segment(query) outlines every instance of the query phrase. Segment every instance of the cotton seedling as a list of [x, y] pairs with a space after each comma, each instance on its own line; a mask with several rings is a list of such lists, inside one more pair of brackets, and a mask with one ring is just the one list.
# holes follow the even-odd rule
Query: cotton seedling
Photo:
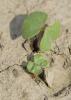
[[[59, 37], [60, 33], [60, 23], [59, 21], [55, 21], [55, 22], [54, 24], [50, 26], [45, 28], [44, 32], [39, 44], [39, 49], [38, 54], [36, 51], [36, 55], [34, 52], [34, 55], [32, 59], [33, 60], [28, 61], [27, 64], [27, 68], [26, 66], [27, 72], [28, 72], [35, 76], [36, 77], [38, 77], [43, 71], [44, 70], [48, 67], [49, 63], [47, 60], [46, 56], [45, 55], [46, 50], [47, 52], [51, 50], [52, 49], [52, 45], [55, 40]], [[22, 26], [22, 35], [24, 38], [25, 39], [30, 40], [34, 38], [34, 37], [38, 35], [39, 32], [41, 36], [41, 32], [39, 31], [43, 30], [44, 27], [48, 16], [47, 15], [46, 13], [42, 12], [34, 12], [30, 14], [26, 17], [24, 22]], [[43, 55], [42, 53], [43, 51]]]

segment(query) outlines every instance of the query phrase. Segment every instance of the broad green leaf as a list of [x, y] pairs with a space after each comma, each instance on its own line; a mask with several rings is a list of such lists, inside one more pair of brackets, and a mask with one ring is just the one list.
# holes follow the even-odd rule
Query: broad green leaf
[[60, 33], [60, 22], [58, 21], [56, 21], [53, 25], [48, 27], [49, 28], [46, 28], [42, 39], [40, 43], [40, 50], [44, 52], [45, 51], [49, 51], [52, 47], [52, 45], [54, 41], [55, 40], [59, 37]]
[[47, 60], [45, 56], [41, 54], [37, 54], [35, 55], [34, 56], [34, 62], [37, 66], [38, 65], [43, 68], [47, 66], [48, 65]]
[[39, 33], [41, 29], [44, 25], [47, 18], [47, 14], [43, 12], [37, 11], [36, 12], [32, 12], [30, 15], [26, 16], [26, 17], [23, 23], [22, 28], [22, 35], [25, 39], [29, 39], [33, 37]]

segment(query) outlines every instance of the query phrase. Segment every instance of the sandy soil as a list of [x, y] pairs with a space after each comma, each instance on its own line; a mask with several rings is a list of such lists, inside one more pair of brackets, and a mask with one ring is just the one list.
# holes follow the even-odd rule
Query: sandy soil
[[[71, 0], [29, 0], [0, 0], [0, 100], [71, 100]], [[48, 24], [52, 24], [56, 19], [59, 19], [61, 22], [61, 35], [56, 42], [54, 47], [54, 51], [57, 53], [51, 52], [48, 55], [49, 60], [50, 58], [50, 64], [47, 75], [47, 80], [51, 87], [52, 88], [49, 88], [42, 82], [39, 83], [39, 85], [26, 73], [20, 65], [21, 65], [23, 61], [26, 61], [26, 55], [27, 53], [22, 46], [22, 44], [24, 40], [20, 34], [21, 32], [21, 26], [22, 22], [24, 19], [24, 15], [33, 11], [36, 11], [34, 10], [39, 10], [48, 13], [49, 17], [47, 22]], [[29, 55], [31, 51], [29, 47], [29, 45], [28, 42], [26, 45]], [[53, 58], [53, 62], [52, 60]]]

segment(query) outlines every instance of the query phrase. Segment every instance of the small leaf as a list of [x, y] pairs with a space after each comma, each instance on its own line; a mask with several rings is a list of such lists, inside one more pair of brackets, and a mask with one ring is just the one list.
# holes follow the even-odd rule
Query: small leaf
[[25, 39], [29, 39], [33, 37], [39, 33], [41, 29], [44, 25], [47, 18], [47, 14], [43, 12], [32, 12], [30, 15], [26, 16], [26, 17], [23, 23], [22, 28], [22, 35]]
[[42, 68], [39, 66], [30, 61], [29, 60], [27, 67], [27, 71], [33, 74], [38, 75], [42, 72]]
[[58, 21], [56, 21], [53, 25], [45, 29], [45, 31], [42, 39], [40, 43], [40, 50], [44, 52], [45, 51], [49, 51], [52, 47], [52, 45], [54, 41], [55, 40], [59, 37], [60, 29], [60, 22]]
[[41, 73], [42, 73], [42, 69], [41, 66], [39, 66], [35, 64], [32, 70], [31, 71], [33, 74], [38, 75]]
[[47, 60], [45, 56], [41, 54], [38, 54], [34, 55], [34, 62], [35, 64], [41, 66], [39, 67], [46, 68], [44, 67], [48, 66]]

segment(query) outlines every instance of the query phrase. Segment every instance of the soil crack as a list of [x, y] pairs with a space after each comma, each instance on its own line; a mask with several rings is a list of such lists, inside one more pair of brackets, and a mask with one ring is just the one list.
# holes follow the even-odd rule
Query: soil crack
[[19, 66], [23, 66], [18, 64], [14, 64], [10, 66], [9, 66], [6, 68], [1, 70], [0, 73], [2, 73], [3, 72], [16, 65]]

